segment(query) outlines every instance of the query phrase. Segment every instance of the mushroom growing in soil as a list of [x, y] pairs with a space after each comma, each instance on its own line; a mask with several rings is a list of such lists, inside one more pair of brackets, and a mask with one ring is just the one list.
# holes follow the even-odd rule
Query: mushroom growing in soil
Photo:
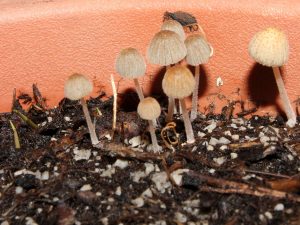
[[182, 41], [183, 40], [184, 42], [185, 37], [185, 33], [183, 28], [181, 24], [178, 22], [174, 20], [165, 20], [162, 25], [161, 28], [161, 30], [167, 30], [172, 31], [178, 34]]
[[195, 80], [196, 84], [194, 90], [193, 89], [192, 105], [191, 116], [190, 114], [191, 121], [195, 120], [197, 116], [198, 106], [198, 92], [199, 86], [200, 68], [200, 64], [204, 64], [208, 62], [209, 59], [211, 54], [211, 48], [210, 46], [202, 35], [197, 34], [193, 34], [186, 38], [185, 43], [187, 49], [187, 53], [186, 60], [189, 65], [195, 66]]
[[[186, 48], [183, 41], [178, 34], [172, 31], [166, 30], [162, 30], [156, 34], [151, 41], [147, 53], [147, 57], [150, 63], [168, 67], [167, 69], [173, 64], [180, 62], [186, 56], [187, 52]], [[169, 97], [169, 103], [167, 121], [171, 121], [173, 116], [174, 108], [174, 99], [171, 97]]]
[[65, 84], [64, 91], [64, 93], [65, 97], [71, 100], [80, 100], [88, 127], [92, 144], [95, 145], [99, 144], [99, 142], [98, 138], [96, 134], [95, 127], [91, 120], [91, 118], [84, 97], [88, 95], [92, 92], [93, 88], [93, 84], [83, 75], [75, 73], [69, 77]]
[[154, 152], [158, 152], [161, 150], [161, 146], [158, 145], [157, 139], [155, 133], [154, 125], [153, 124], [153, 120], [155, 120], [160, 116], [161, 110], [160, 106], [156, 99], [155, 99], [151, 97], [147, 97], [140, 101], [140, 102], [138, 106], [137, 111], [141, 118], [149, 121], [149, 129], [151, 137], [152, 143], [152, 148]]
[[122, 77], [132, 79], [134, 80], [134, 82], [138, 96], [140, 100], [144, 99], [144, 96], [138, 80], [138, 77], [142, 76], [145, 74], [146, 70], [146, 65], [144, 60], [142, 56], [136, 49], [132, 48], [126, 48], [121, 51], [117, 57], [115, 66], [116, 70]]
[[192, 73], [191, 73], [189, 69], [184, 66], [180, 65], [175, 65], [167, 70], [162, 82], [162, 85], [164, 93], [169, 97], [175, 98], [179, 99], [182, 110], [182, 114], [184, 122], [187, 139], [187, 143], [191, 144], [195, 142], [194, 134], [192, 128], [191, 122], [189, 118], [185, 103], [184, 98], [189, 96], [193, 92], [195, 85], [195, 80]]
[[271, 27], [266, 29], [255, 34], [249, 44], [249, 53], [252, 58], [257, 62], [265, 66], [272, 67], [275, 78], [278, 88], [280, 96], [282, 100], [284, 109], [288, 119], [287, 124], [290, 127], [294, 127], [297, 121], [295, 112], [293, 110], [286, 91], [279, 67], [283, 66], [288, 60], [289, 46], [287, 38], [283, 31], [276, 28]]

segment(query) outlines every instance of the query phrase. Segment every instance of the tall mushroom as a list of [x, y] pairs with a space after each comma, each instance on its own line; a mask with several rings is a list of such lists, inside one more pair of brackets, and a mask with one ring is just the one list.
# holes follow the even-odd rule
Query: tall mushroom
[[290, 127], [294, 127], [296, 123], [296, 115], [293, 110], [290, 102], [281, 76], [279, 67], [283, 66], [288, 60], [289, 48], [289, 44], [286, 36], [283, 31], [276, 28], [271, 27], [266, 29], [255, 34], [249, 44], [249, 53], [252, 58], [257, 62], [265, 66], [272, 67], [275, 78], [278, 88], [281, 100], [282, 100], [284, 109], [287, 116], [288, 120], [286, 124]]
[[161, 30], [167, 30], [172, 31], [178, 34], [182, 41], [184, 41], [185, 37], [185, 33], [183, 28], [181, 24], [178, 22], [174, 20], [165, 20], [162, 25], [161, 28]]
[[148, 120], [149, 124], [149, 129], [151, 137], [152, 143], [152, 148], [154, 152], [158, 152], [161, 150], [161, 146], [158, 145], [157, 139], [155, 134], [155, 130], [153, 124], [153, 120], [156, 120], [159, 116], [161, 112], [161, 109], [159, 103], [154, 98], [150, 97], [147, 97], [140, 101], [140, 102], [137, 109], [138, 113], [142, 119]]
[[191, 144], [195, 141], [193, 132], [191, 122], [189, 118], [185, 103], [184, 98], [189, 96], [192, 93], [195, 86], [195, 80], [192, 73], [191, 73], [189, 69], [184, 66], [180, 65], [175, 65], [167, 70], [162, 82], [163, 91], [168, 97], [177, 98], [179, 99], [182, 108], [182, 112], [185, 128], [187, 139], [187, 143]]
[[198, 106], [198, 92], [199, 86], [200, 68], [200, 64], [202, 64], [207, 63], [210, 57], [211, 53], [211, 48], [204, 37], [201, 35], [197, 34], [193, 34], [186, 38], [185, 43], [187, 49], [187, 53], [186, 60], [189, 65], [195, 66], [195, 80], [196, 84], [194, 90], [193, 89], [192, 105], [191, 116], [190, 114], [191, 121], [195, 120], [197, 116]]
[[[173, 64], [175, 64], [182, 60], [186, 56], [187, 52], [183, 41], [178, 34], [172, 31], [166, 30], [162, 30], [156, 34], [151, 41], [147, 53], [147, 57], [150, 63], [168, 67], [167, 69]], [[169, 101], [167, 121], [171, 121], [173, 116], [174, 104], [174, 99], [171, 97], [169, 97]]]
[[142, 100], [144, 97], [142, 90], [139, 83], [138, 78], [139, 77], [144, 75], [146, 71], [146, 65], [144, 60], [142, 56], [136, 49], [132, 48], [126, 48], [122, 50], [121, 51], [117, 57], [115, 65], [116, 70], [122, 77], [126, 78], [133, 79], [139, 99]]
[[83, 75], [75, 73], [69, 77], [65, 84], [64, 91], [65, 97], [71, 100], [80, 100], [86, 120], [88, 127], [92, 144], [95, 145], [99, 144], [99, 141], [95, 131], [95, 127], [91, 120], [91, 119], [87, 106], [86, 102], [84, 98], [84, 97], [88, 95], [92, 92], [93, 88], [93, 86], [91, 82]]

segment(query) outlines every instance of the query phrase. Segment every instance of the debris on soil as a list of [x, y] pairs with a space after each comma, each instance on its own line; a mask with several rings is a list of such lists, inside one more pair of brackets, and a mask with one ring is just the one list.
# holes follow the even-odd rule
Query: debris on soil
[[[299, 123], [293, 128], [287, 128], [280, 116], [276, 118], [253, 115], [248, 120], [241, 115], [235, 119], [229, 112], [226, 116], [211, 114], [198, 116], [192, 125], [196, 140], [194, 144], [187, 146], [183, 123], [179, 119], [179, 114], [171, 124], [165, 124], [165, 112], [160, 115], [156, 132], [159, 144], [163, 147], [161, 154], [146, 150], [150, 142], [150, 136], [147, 130], [147, 122], [139, 118], [135, 111], [128, 112], [119, 108], [114, 139], [110, 139], [113, 103], [112, 99], [104, 101], [102, 96], [88, 100], [88, 107], [96, 125], [96, 132], [104, 148], [100, 149], [92, 146], [81, 106], [78, 102], [63, 99], [57, 108], [49, 109], [39, 92], [35, 89], [35, 95], [30, 101], [32, 105], [28, 110], [21, 109], [19, 101], [29, 101], [29, 94], [15, 99], [16, 110], [39, 126], [35, 130], [16, 113], [4, 113], [0, 115], [0, 224], [158, 224], [273, 224], [300, 224], [300, 127]], [[15, 148], [14, 135], [10, 125], [10, 121], [14, 124], [19, 137], [20, 149]]]

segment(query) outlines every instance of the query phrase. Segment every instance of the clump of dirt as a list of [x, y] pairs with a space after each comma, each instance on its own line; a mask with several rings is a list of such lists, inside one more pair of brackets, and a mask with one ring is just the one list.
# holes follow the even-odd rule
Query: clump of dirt
[[[286, 127], [281, 117], [274, 118], [265, 116], [252, 115], [249, 119], [221, 114], [199, 115], [192, 125], [197, 141], [190, 146], [185, 143], [184, 127], [180, 115], [176, 115], [174, 124], [170, 126], [165, 123], [165, 111], [158, 120], [157, 134], [159, 143], [163, 148], [163, 152], [159, 154], [149, 151], [150, 136], [147, 130], [147, 122], [140, 119], [136, 112], [120, 108], [117, 117], [117, 129], [113, 135], [111, 130], [112, 112], [112, 99], [104, 100], [102, 95], [87, 102], [96, 126], [97, 133], [104, 147], [100, 149], [91, 145], [85, 120], [79, 103], [63, 99], [57, 108], [48, 109], [44, 106], [42, 97], [32, 101], [29, 111], [24, 111], [16, 98], [14, 102], [14, 108], [39, 125], [37, 129], [32, 128], [15, 113], [5, 113], [0, 116], [0, 224], [171, 224], [296, 224], [300, 222], [300, 127], [299, 123], [293, 128]], [[15, 125], [20, 141], [21, 149], [15, 149], [14, 137], [9, 121]], [[159, 132], [166, 127], [164, 137]]]

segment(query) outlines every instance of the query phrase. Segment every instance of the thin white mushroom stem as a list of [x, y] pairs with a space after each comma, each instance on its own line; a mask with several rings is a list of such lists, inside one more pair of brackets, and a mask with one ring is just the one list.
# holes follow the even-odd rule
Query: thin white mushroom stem
[[140, 100], [140, 101], [144, 99], [144, 95], [142, 91], [142, 89], [137, 78], [132, 79], [134, 80], [134, 82], [138, 96]]
[[152, 145], [154, 153], [155, 152], [159, 152], [161, 150], [161, 146], [158, 145], [157, 136], [156, 138], [155, 129], [153, 124], [153, 120], [148, 120], [149, 124], [149, 130], [151, 137]]
[[194, 143], [195, 141], [194, 135], [190, 119], [189, 118], [185, 103], [185, 100], [183, 99], [179, 99], [181, 107], [182, 107], [182, 114], [184, 122], [185, 130], [186, 131], [187, 143], [190, 144]]
[[84, 98], [81, 98], [80, 101], [81, 104], [83, 109], [84, 115], [86, 119], [87, 124], [89, 131], [92, 144], [95, 145], [99, 144], [99, 141], [97, 136], [96, 133], [94, 124], [92, 122], [88, 109], [86, 102]]
[[[166, 120], [167, 122], [171, 122], [173, 119], [174, 110], [175, 106], [175, 99], [172, 97], [168, 97], [168, 112]], [[166, 68], [167, 71], [171, 66], [172, 65], [167, 65]]]
[[197, 65], [195, 68], [195, 85], [192, 97], [192, 108], [190, 117], [191, 121], [194, 121], [196, 119], [198, 110], [198, 93], [199, 85], [200, 69], [200, 65]]
[[280, 96], [280, 97], [282, 100], [284, 109], [288, 119], [287, 124], [288, 126], [293, 127], [295, 126], [296, 122], [296, 115], [292, 108], [291, 104], [288, 97], [280, 71], [279, 67], [272, 67], [275, 78], [278, 88]]

